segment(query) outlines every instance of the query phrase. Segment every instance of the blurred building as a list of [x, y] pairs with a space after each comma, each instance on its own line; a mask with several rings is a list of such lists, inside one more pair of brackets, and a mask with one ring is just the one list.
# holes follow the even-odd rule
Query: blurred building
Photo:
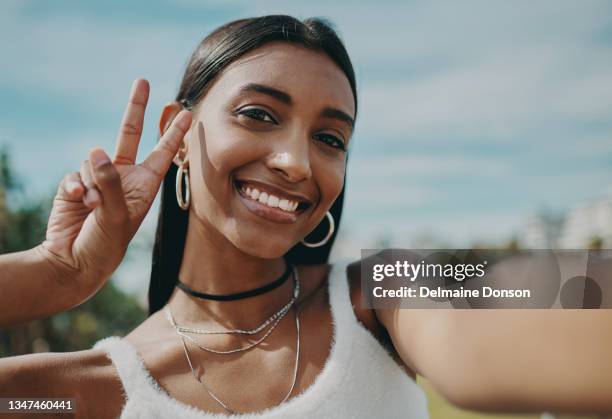
[[548, 212], [541, 212], [528, 218], [525, 228], [520, 234], [519, 243], [522, 247], [530, 249], [536, 249], [557, 248], [565, 218], [563, 214], [556, 214]]
[[525, 248], [537, 249], [548, 248], [576, 249], [596, 247], [612, 248], [612, 195], [600, 199], [587, 202], [576, 206], [565, 214], [555, 214], [547, 212], [541, 212], [530, 217], [527, 221], [524, 228], [519, 234], [520, 245]]
[[612, 248], [612, 195], [603, 199], [586, 203], [576, 207], [568, 213], [563, 226], [559, 240], [559, 247], [564, 248], [580, 248], [589, 247], [595, 242], [599, 242], [601, 247], [606, 248]]

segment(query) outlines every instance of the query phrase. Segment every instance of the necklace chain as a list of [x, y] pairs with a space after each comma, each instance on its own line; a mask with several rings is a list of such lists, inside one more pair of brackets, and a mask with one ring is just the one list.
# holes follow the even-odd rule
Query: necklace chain
[[[294, 265], [293, 270], [295, 284], [294, 291], [294, 295], [288, 304], [263, 323], [274, 321], [273, 325], [264, 336], [254, 344], [243, 348], [238, 348], [238, 350], [222, 351], [217, 351], [206, 349], [198, 344], [192, 337], [187, 335], [185, 331], [178, 330], [183, 328], [176, 324], [169, 308], [170, 307], [166, 307], [167, 318], [175, 329], [180, 340], [189, 366], [193, 377], [201, 384], [208, 394], [226, 410], [231, 414], [237, 414], [238, 412], [232, 409], [212, 392], [200, 377], [196, 373], [184, 338], [189, 339], [201, 349], [221, 354], [225, 354], [247, 350], [261, 343], [272, 331], [293, 305], [299, 296], [299, 279], [297, 270]], [[284, 398], [277, 404], [281, 404], [287, 400], [293, 391], [296, 383], [299, 363], [300, 349], [300, 332], [299, 311], [294, 307], [296, 334], [296, 354], [294, 363], [294, 367], [291, 386]], [[234, 333], [240, 333], [245, 331], [238, 332], [239, 328], [227, 331], [208, 333], [203, 334]], [[287, 308], [285, 312], [274, 320], [269, 320], [276, 315], [282, 311]], [[258, 328], [266, 328], [260, 325]]]
[[285, 313], [276, 319], [272, 325], [261, 338], [245, 346], [229, 350], [217, 350], [200, 344], [191, 336], [186, 333], [181, 331], [177, 328], [177, 334], [187, 339], [199, 348], [205, 351], [213, 353], [222, 354], [229, 354], [238, 352], [245, 351], [253, 347], [258, 345], [266, 339], [276, 327], [285, 315], [287, 311]]
[[178, 332], [209, 335], [220, 334], [247, 334], [252, 335], [260, 332], [273, 322], [280, 317], [281, 319], [288, 312], [299, 296], [300, 290], [300, 284], [297, 278], [297, 270], [295, 266], [292, 267], [294, 282], [293, 298], [288, 303], [258, 326], [254, 328], [245, 330], [241, 329], [219, 330], [206, 330], [176, 325], [171, 315], [168, 315], [168, 310], [166, 311], [169, 319]]

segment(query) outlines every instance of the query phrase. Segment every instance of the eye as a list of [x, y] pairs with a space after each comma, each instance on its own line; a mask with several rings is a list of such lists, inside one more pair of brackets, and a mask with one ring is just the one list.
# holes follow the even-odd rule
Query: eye
[[266, 111], [264, 109], [251, 107], [253, 108], [245, 108], [241, 109], [236, 112], [239, 115], [245, 116], [253, 120], [277, 124], [277, 121]]
[[344, 141], [333, 135], [325, 133], [321, 133], [319, 134], [314, 134], [313, 138], [339, 150], [346, 151], [346, 147]]

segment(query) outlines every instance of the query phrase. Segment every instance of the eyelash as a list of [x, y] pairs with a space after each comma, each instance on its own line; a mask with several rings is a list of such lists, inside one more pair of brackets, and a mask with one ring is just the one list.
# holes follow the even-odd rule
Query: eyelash
[[[254, 120], [266, 123], [271, 123], [278, 124], [275, 118], [270, 115], [269, 113], [262, 109], [258, 108], [249, 108], [236, 111], [236, 115], [242, 115]], [[344, 142], [337, 137], [333, 135], [323, 133], [325, 134], [316, 134], [314, 138], [334, 148], [344, 151], [347, 151]], [[269, 120], [264, 119], [269, 117]]]
[[[239, 115], [243, 115], [255, 120], [263, 122], [273, 123], [277, 124], [278, 123], [275, 118], [272, 117], [269, 113], [262, 109], [258, 108], [248, 108], [246, 109], [240, 110], [237, 112]], [[271, 120], [267, 121], [263, 118], [268, 117]]]
[[344, 142], [336, 137], [336, 136], [328, 134], [317, 134], [313, 137], [316, 138], [324, 138], [329, 140], [319, 140], [333, 147], [346, 152], [346, 148]]

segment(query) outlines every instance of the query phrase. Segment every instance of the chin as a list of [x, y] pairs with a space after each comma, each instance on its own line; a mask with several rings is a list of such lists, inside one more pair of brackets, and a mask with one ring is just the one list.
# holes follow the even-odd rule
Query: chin
[[296, 243], [287, 241], [286, 239], [266, 239], [266, 235], [259, 235], [250, 239], [243, 237], [233, 243], [234, 245], [243, 252], [252, 256], [264, 259], [275, 259], [284, 256]]

